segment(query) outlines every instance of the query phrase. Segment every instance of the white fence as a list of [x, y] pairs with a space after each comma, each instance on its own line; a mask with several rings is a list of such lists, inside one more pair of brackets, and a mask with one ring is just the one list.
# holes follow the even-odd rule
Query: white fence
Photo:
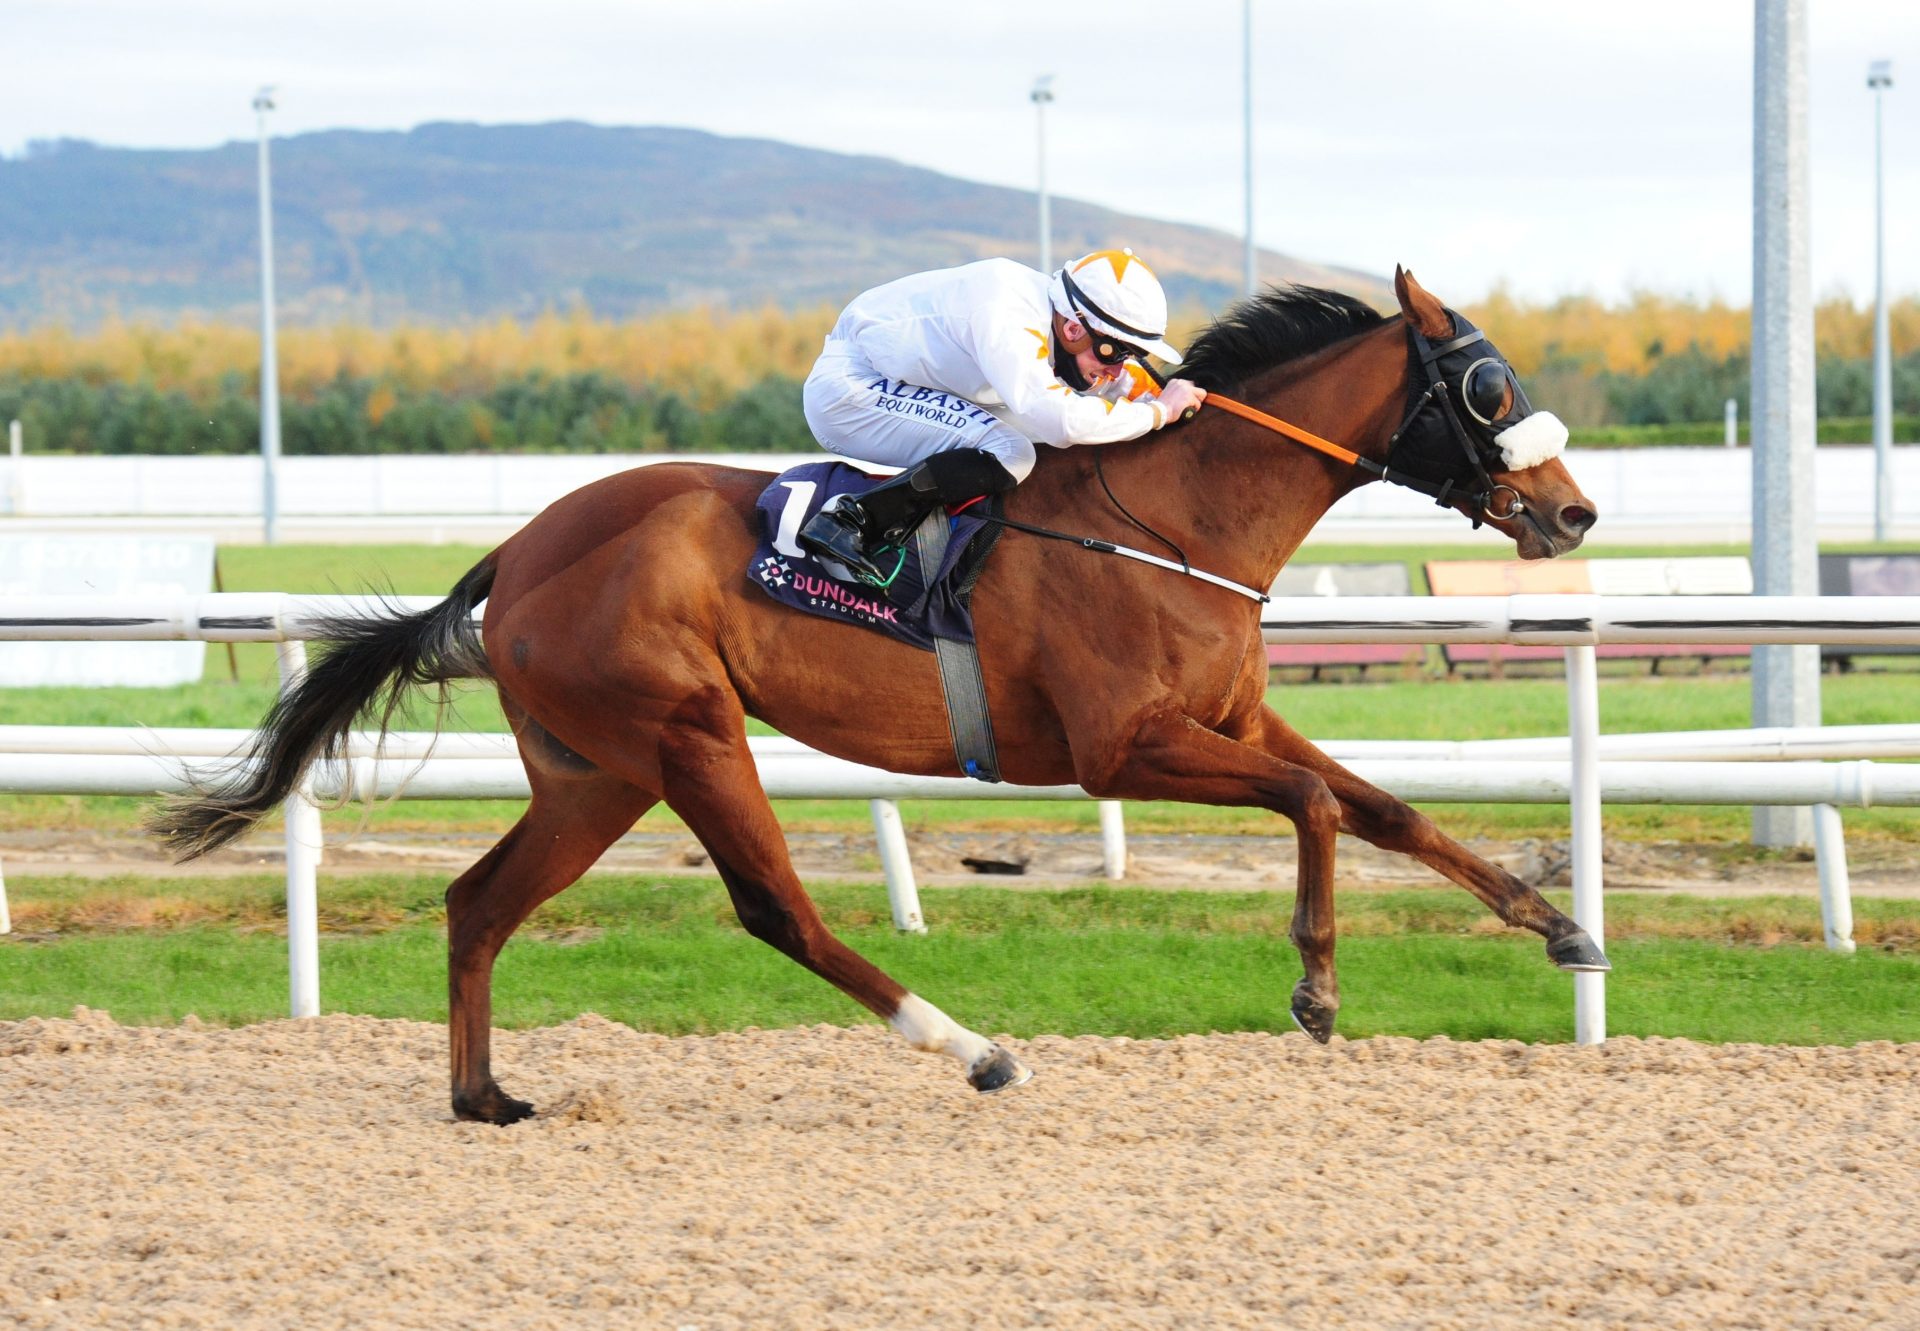
[[[1602, 762], [1593, 645], [1601, 642], [1887, 645], [1920, 644], [1920, 598], [1554, 596], [1383, 598], [1275, 602], [1265, 613], [1268, 642], [1525, 643], [1567, 646], [1569, 699], [1568, 761], [1460, 762], [1456, 753], [1440, 759], [1354, 759], [1355, 771], [1409, 800], [1567, 802], [1573, 813], [1574, 918], [1604, 947], [1600, 867], [1600, 805], [1604, 798], [1637, 802], [1814, 804], [1823, 855], [1839, 856], [1837, 805], [1920, 805], [1920, 768], [1853, 763]], [[365, 598], [236, 593], [160, 598], [12, 598], [0, 607], [0, 639], [277, 641], [284, 678], [296, 678], [317, 618], [366, 608]], [[987, 786], [959, 778], [910, 777], [863, 767], [775, 743], [755, 754], [771, 795], [822, 798], [1087, 798], [1077, 787]], [[514, 758], [465, 757], [456, 763], [365, 754], [312, 776], [336, 793], [391, 792], [403, 784], [413, 798], [525, 794], [525, 777]], [[153, 792], [185, 783], [181, 762], [155, 757], [156, 749], [134, 754], [18, 754], [0, 760], [0, 789]], [[289, 940], [294, 1015], [318, 1012], [317, 925], [313, 882], [320, 849], [317, 811], [297, 796], [287, 810]], [[1575, 1029], [1582, 1044], [1605, 1039], [1604, 975], [1575, 975]], [[1851, 921], [1843, 870], [1833, 885], [1822, 873], [1822, 907], [1829, 947], [1851, 951]], [[875, 806], [885, 861], [890, 857], [888, 821]], [[917, 901], [905, 919], [896, 899], [896, 925], [919, 924]], [[400, 598], [415, 609], [437, 603], [434, 598]], [[1789, 742], [1779, 731], [1761, 744]]]

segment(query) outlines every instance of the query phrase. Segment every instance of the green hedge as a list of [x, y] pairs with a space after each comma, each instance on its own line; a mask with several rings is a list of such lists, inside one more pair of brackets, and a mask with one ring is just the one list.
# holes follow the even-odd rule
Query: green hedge
[[[671, 390], [631, 385], [591, 373], [561, 377], [527, 374], [505, 379], [474, 395], [408, 390], [374, 379], [340, 379], [307, 398], [282, 402], [282, 448], [290, 455], [447, 454], [498, 452], [631, 453], [666, 452], [806, 452], [815, 446], [803, 418], [799, 381], [774, 375], [706, 410]], [[34, 453], [200, 455], [247, 454], [258, 449], [259, 419], [254, 383], [230, 379], [211, 402], [151, 385], [0, 377], [0, 420], [22, 419], [28, 449]], [[1571, 441], [1578, 447], [1721, 444], [1725, 424], [1715, 420], [1575, 427]], [[1871, 440], [1871, 419], [1860, 415], [1828, 415], [1818, 423], [1821, 443], [1863, 443]], [[1920, 438], [1920, 415], [1898, 415], [1893, 436], [1902, 442]]]
[[[337, 380], [309, 399], [282, 402], [283, 451], [291, 455], [440, 454], [500, 451], [590, 453], [801, 451], [814, 447], [801, 410], [799, 382], [771, 376], [707, 411], [672, 391], [636, 388], [594, 373], [554, 378], [533, 373], [499, 382], [481, 394], [457, 397], [437, 392], [401, 392], [370, 379]], [[254, 386], [230, 381], [212, 403], [144, 384], [92, 384], [76, 380], [26, 380], [0, 378], [0, 420], [21, 419], [30, 451], [81, 454], [241, 455], [258, 449], [259, 413]]]
[[[1688, 423], [1574, 428], [1571, 432], [1571, 446], [1604, 448], [1687, 445], [1720, 445], [1724, 443], [1724, 422], [1692, 422]], [[1860, 444], [1872, 441], [1872, 417], [1839, 417], [1819, 419], [1816, 432], [1820, 444]], [[1920, 438], [1920, 416], [1896, 415], [1891, 432], [1896, 443], [1910, 443]], [[1743, 420], [1738, 425], [1737, 436], [1742, 445], [1750, 444], [1750, 424]]]

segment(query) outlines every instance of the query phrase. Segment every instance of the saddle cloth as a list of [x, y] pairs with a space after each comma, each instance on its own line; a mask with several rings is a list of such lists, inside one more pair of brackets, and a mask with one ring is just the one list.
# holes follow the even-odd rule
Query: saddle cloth
[[835, 496], [862, 494], [881, 479], [834, 460], [801, 465], [782, 474], [764, 490], [757, 504], [762, 520], [762, 540], [747, 571], [751, 580], [777, 602], [808, 613], [858, 624], [925, 650], [933, 651], [936, 638], [972, 644], [971, 595], [981, 566], [1001, 528], [984, 520], [998, 512], [998, 497], [973, 505], [959, 515], [933, 514], [928, 521], [949, 521], [951, 537], [929, 588], [909, 538], [905, 560], [892, 584], [884, 590], [860, 584], [841, 564], [818, 559], [800, 549], [795, 538], [801, 526]]

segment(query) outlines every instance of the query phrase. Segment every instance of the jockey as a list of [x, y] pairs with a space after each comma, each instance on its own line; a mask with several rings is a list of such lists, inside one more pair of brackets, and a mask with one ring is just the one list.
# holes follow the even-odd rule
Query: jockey
[[1117, 443], [1140, 438], [1199, 406], [1206, 394], [1188, 381], [1174, 378], [1160, 388], [1141, 362], [1150, 354], [1177, 365], [1180, 355], [1165, 340], [1167, 301], [1158, 279], [1129, 249], [1096, 251], [1048, 275], [1002, 258], [902, 278], [859, 295], [841, 315], [803, 389], [805, 419], [823, 447], [846, 458], [902, 468], [901, 473], [814, 516], [797, 535], [803, 549], [849, 567], [862, 581], [883, 586], [889, 579], [870, 553], [902, 542], [931, 509], [1010, 490], [1030, 474], [1036, 459], [1035, 440], [1057, 447]]

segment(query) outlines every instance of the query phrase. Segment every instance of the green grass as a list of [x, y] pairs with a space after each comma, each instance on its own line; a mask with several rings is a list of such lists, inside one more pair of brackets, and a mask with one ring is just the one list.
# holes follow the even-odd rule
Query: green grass
[[[1290, 901], [1280, 894], [1148, 892], [1098, 888], [1058, 892], [926, 889], [927, 936], [896, 935], [878, 886], [826, 884], [815, 892], [826, 919], [852, 946], [965, 1021], [993, 1032], [1169, 1036], [1188, 1032], [1290, 1029], [1285, 1004], [1300, 963], [1285, 935]], [[1920, 903], [1864, 899], [1855, 906], [1862, 951], [1847, 959], [1821, 949], [1816, 903], [1800, 900], [1631, 899], [1610, 904], [1609, 1029], [1614, 1033], [1777, 1043], [1920, 1040]], [[868, 1019], [852, 1002], [740, 930], [718, 883], [610, 876], [591, 879], [546, 905], [504, 954], [497, 977], [497, 1025], [547, 1025], [591, 1010], [639, 1028], [673, 1034]], [[21, 927], [56, 922], [66, 927], [0, 940], [0, 1019], [65, 1014], [80, 1002], [132, 1023], [171, 1023], [188, 1014], [227, 1025], [283, 1016], [287, 1004], [285, 940], [273, 926], [279, 885], [267, 877], [190, 887], [145, 928], [101, 927], [99, 906], [126, 886], [69, 879], [26, 880], [14, 887]], [[1341, 893], [1342, 1033], [1561, 1041], [1570, 1037], [1570, 982], [1545, 961], [1538, 939], [1505, 929], [1460, 891]], [[331, 882], [323, 893], [322, 993], [325, 1010], [431, 1021], [445, 1019], [445, 959], [437, 880], [399, 875]]]
[[[273, 872], [159, 880], [135, 872], [99, 877], [60, 875], [17, 877], [9, 886], [14, 922], [22, 937], [49, 939], [215, 927], [241, 932], [281, 930], [284, 922], [284, 879]], [[1226, 934], [1283, 934], [1291, 921], [1292, 891], [1160, 891], [1107, 886], [1026, 892], [973, 886], [923, 888], [944, 932], [989, 933], [1015, 926], [1068, 931], [1083, 927], [1147, 927]], [[1711, 898], [1631, 893], [1609, 902], [1610, 936], [1617, 939], [1678, 939], [1760, 946], [1820, 941], [1819, 915], [1812, 901], [1796, 897]], [[605, 873], [591, 875], [540, 907], [527, 929], [552, 934], [629, 926], [660, 932], [733, 919], [725, 893], [708, 878]], [[429, 872], [325, 873], [319, 897], [320, 928], [330, 935], [365, 935], [413, 925], [442, 925], [445, 876]], [[1341, 895], [1339, 925], [1343, 935], [1498, 934], [1505, 928], [1468, 893], [1450, 888], [1396, 890], [1352, 889]], [[1920, 901], [1873, 897], [1855, 902], [1856, 934], [1863, 946], [1920, 954]], [[859, 928], [886, 922], [886, 897], [877, 883], [824, 883], [809, 888], [833, 923]], [[1546, 893], [1565, 909], [1567, 893]]]
[[[848, 943], [959, 1018], [998, 1034], [1101, 1034], [1148, 1038], [1214, 1031], [1291, 1030], [1285, 1004], [1300, 965], [1282, 937], [1198, 936], [1162, 929], [1027, 931], [906, 938], [871, 927], [844, 931]], [[496, 990], [497, 1026], [547, 1026], [590, 1010], [643, 1030], [674, 1034], [872, 1020], [862, 1009], [795, 965], [736, 931], [646, 933], [628, 925], [583, 942], [519, 939], [502, 957]], [[1872, 953], [1843, 958], [1805, 947], [1752, 951], [1677, 941], [1615, 944], [1608, 993], [1609, 1033], [1728, 1042], [1815, 1044], [1920, 1040], [1920, 960]], [[105, 936], [10, 950], [0, 1019], [65, 1015], [80, 1001], [130, 1024], [171, 1023], [190, 1013], [215, 1024], [244, 1024], [286, 1014], [286, 956], [280, 938], [202, 929], [149, 938]], [[1351, 939], [1341, 946], [1342, 1034], [1559, 1042], [1571, 1038], [1571, 984], [1526, 940], [1417, 936]], [[370, 937], [329, 939], [321, 952], [324, 1010], [432, 1022], [445, 1020], [445, 948], [438, 931], [416, 927]]]

